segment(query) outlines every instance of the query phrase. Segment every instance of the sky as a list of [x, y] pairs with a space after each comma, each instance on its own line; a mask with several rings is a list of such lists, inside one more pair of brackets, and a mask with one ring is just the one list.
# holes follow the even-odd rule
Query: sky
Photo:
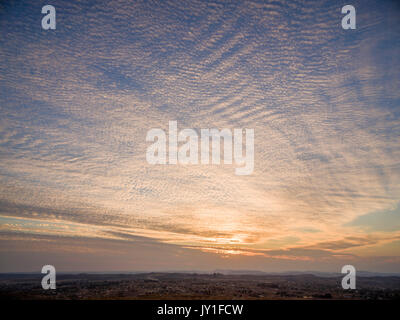
[[[348, 1], [123, 1], [16, 1], [4, 0], [0, 8], [0, 272], [40, 271], [44, 264], [54, 265], [57, 271], [157, 271], [188, 270], [209, 271], [220, 269], [277, 271], [301, 270], [340, 271], [343, 265], [352, 264], [357, 270], [400, 272], [400, 5], [397, 1], [381, 0], [350, 1], [356, 10], [356, 30], [343, 30], [341, 9]], [[154, 127], [168, 131], [169, 121], [177, 121], [178, 129], [191, 128], [199, 132], [201, 128], [254, 128], [254, 170], [251, 175], [235, 176], [234, 165], [223, 164], [173, 165], [151, 165], [146, 160], [146, 133]], [[41, 7], [48, 3], [56, 8], [56, 30], [43, 30]]]

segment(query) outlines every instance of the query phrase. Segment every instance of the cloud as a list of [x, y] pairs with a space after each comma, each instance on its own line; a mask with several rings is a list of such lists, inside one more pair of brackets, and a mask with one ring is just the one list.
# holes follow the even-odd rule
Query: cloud
[[[55, 222], [82, 224], [95, 236], [107, 238], [125, 234], [153, 237], [162, 243], [209, 248], [211, 243], [219, 251], [235, 242], [237, 250], [293, 249], [297, 247], [319, 245], [319, 249], [346, 250], [354, 246], [375, 245], [375, 240], [349, 241], [348, 233], [363, 237], [371, 231], [383, 231], [380, 218], [371, 220], [371, 230], [359, 230], [361, 216], [394, 208], [400, 196], [400, 140], [398, 58], [400, 29], [395, 6], [388, 2], [366, 1], [353, 3], [359, 10], [357, 30], [351, 33], [340, 29], [340, 9], [335, 2], [325, 1], [312, 4], [288, 1], [274, 2], [191, 2], [161, 1], [156, 3], [121, 1], [90, 4], [80, 2], [54, 1], [57, 12], [57, 28], [53, 33], [40, 30], [40, 4], [24, 0], [17, 7], [5, 6], [7, 15], [1, 15], [0, 72], [0, 214], [4, 216], [53, 223], [36, 231], [47, 235], [53, 233]], [[147, 130], [154, 128], [167, 129], [169, 120], [178, 120], [178, 128], [255, 128], [255, 172], [249, 177], [236, 177], [232, 166], [151, 166], [145, 160]], [[321, 232], [303, 232], [311, 228]]]

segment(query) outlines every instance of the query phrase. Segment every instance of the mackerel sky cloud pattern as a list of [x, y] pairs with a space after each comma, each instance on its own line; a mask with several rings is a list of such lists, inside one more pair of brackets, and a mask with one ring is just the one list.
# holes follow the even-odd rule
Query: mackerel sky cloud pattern
[[[57, 11], [57, 30], [41, 30], [41, 2], [24, 1], [2, 1], [0, 9], [0, 271], [23, 271], [40, 270], [43, 259], [53, 259], [63, 270], [175, 270], [212, 269], [221, 267], [267, 270], [339, 270], [343, 264], [352, 264], [364, 270], [398, 271], [400, 266], [400, 5], [394, 1], [351, 1], [357, 12], [357, 30], [341, 29], [341, 7], [348, 3], [336, 1], [50, 1]], [[152, 128], [167, 130], [170, 119], [178, 121], [178, 130], [186, 128], [253, 128], [255, 133], [255, 169], [251, 176], [235, 176], [232, 165], [149, 165], [146, 160], [146, 132]]]

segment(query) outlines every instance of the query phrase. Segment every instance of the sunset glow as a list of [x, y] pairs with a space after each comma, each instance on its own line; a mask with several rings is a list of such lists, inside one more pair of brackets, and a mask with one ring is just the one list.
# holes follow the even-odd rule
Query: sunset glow
[[[57, 30], [43, 31], [40, 26], [40, 3], [22, 0], [18, 6], [1, 5], [0, 78], [0, 272], [34, 271], [49, 263], [63, 271], [214, 270], [222, 268], [272, 271], [295, 270], [339, 271], [344, 264], [351, 264], [362, 270], [393, 272], [400, 270], [400, 9], [395, 1], [352, 1], [358, 9], [356, 30], [342, 30], [340, 6], [336, 1], [301, 2], [239, 1], [230, 2], [196, 1], [110, 1], [93, 4], [77, 1], [51, 1], [57, 9]], [[146, 161], [146, 134], [154, 127], [168, 132], [169, 121], [177, 121], [179, 129], [190, 128], [199, 133], [202, 128], [254, 129], [254, 170], [248, 175], [235, 175], [236, 164], [151, 164]]]

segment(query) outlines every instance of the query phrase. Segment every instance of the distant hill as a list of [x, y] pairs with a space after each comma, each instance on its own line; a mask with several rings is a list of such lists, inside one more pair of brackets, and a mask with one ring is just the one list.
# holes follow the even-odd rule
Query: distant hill
[[[309, 271], [297, 271], [275, 272], [266, 272], [254, 270], [222, 270], [218, 269], [213, 272], [228, 275], [312, 275], [320, 277], [335, 277], [342, 276], [342, 274], [338, 272], [331, 272]], [[393, 276], [400, 277], [400, 273], [385, 273], [365, 271], [357, 271], [357, 276], [366, 277], [391, 277]]]

